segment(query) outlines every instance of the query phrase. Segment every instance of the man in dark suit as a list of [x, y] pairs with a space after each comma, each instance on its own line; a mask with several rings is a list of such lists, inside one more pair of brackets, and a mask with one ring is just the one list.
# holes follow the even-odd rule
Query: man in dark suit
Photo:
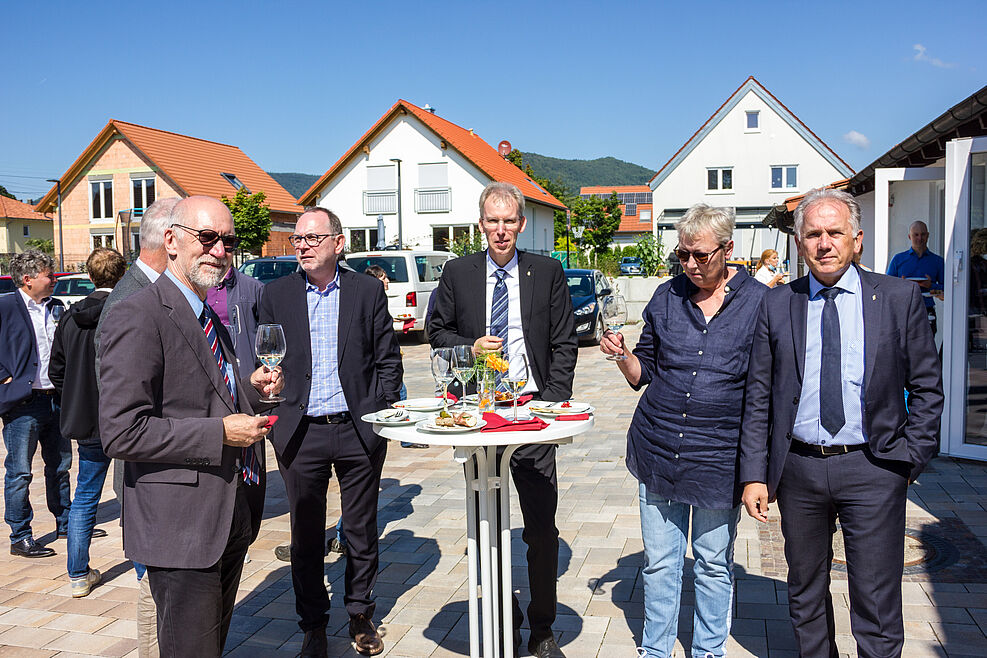
[[132, 560], [145, 564], [157, 610], [158, 643], [163, 656], [220, 656], [229, 626], [245, 552], [258, 533], [264, 501], [264, 438], [269, 430], [268, 417], [251, 415], [265, 406], [259, 396], [281, 389], [280, 373], [259, 368], [241, 381], [228, 334], [204, 302], [208, 288], [217, 284], [229, 266], [236, 243], [231, 214], [220, 201], [207, 197], [189, 197], [175, 206], [171, 225], [164, 234], [169, 266], [156, 282], [118, 303], [108, 314], [101, 343], [100, 433], [106, 455], [125, 461], [123, 523], [125, 554]]
[[[903, 644], [901, 588], [906, 490], [935, 453], [943, 402], [941, 373], [920, 289], [915, 283], [861, 270], [851, 262], [862, 241], [859, 206], [849, 193], [821, 188], [808, 193], [795, 211], [795, 233], [799, 250], [811, 274], [769, 291], [762, 302], [754, 336], [746, 392], [746, 408], [739, 457], [744, 506], [753, 518], [766, 522], [770, 502], [777, 498], [785, 540], [790, 614], [801, 656], [838, 656], [833, 608], [829, 587], [833, 536], [839, 519], [846, 549], [852, 630], [860, 656], [900, 656]], [[909, 392], [907, 411], [903, 391]]]
[[55, 516], [57, 537], [67, 536], [70, 501], [70, 469], [72, 458], [71, 445], [59, 430], [60, 410], [55, 388], [48, 376], [49, 358], [56, 325], [51, 313], [54, 307], [63, 308], [62, 301], [51, 298], [55, 283], [53, 258], [39, 251], [32, 250], [13, 256], [10, 262], [11, 276], [18, 290], [0, 297], [0, 415], [3, 421], [3, 438], [7, 453], [4, 463], [5, 520], [10, 527], [10, 554], [32, 558], [54, 556], [55, 550], [35, 543], [31, 525], [33, 513], [29, 498], [33, 458], [40, 444], [43, 462], [48, 510]]
[[305, 632], [301, 656], [327, 656], [328, 595], [324, 581], [326, 498], [329, 479], [333, 469], [339, 482], [343, 521], [348, 542], [344, 602], [350, 617], [349, 632], [360, 654], [375, 655], [383, 651], [383, 640], [371, 621], [375, 608], [373, 593], [378, 565], [377, 509], [380, 477], [387, 444], [361, 417], [398, 401], [403, 371], [381, 280], [336, 267], [346, 242], [338, 216], [323, 208], [309, 208], [300, 216], [290, 240], [303, 271], [268, 283], [260, 305], [259, 323], [280, 323], [288, 346], [282, 365], [287, 375], [279, 425], [271, 437], [287, 492], [291, 521], [291, 569], [300, 628]]
[[[475, 352], [502, 349], [513, 371], [526, 354], [531, 376], [522, 392], [535, 393], [545, 401], [562, 401], [571, 398], [577, 346], [571, 301], [562, 266], [557, 260], [516, 250], [518, 235], [525, 230], [524, 198], [518, 188], [508, 183], [493, 182], [481, 192], [479, 228], [486, 236], [488, 250], [447, 262], [435, 293], [436, 303], [427, 328], [433, 348], [472, 344]], [[510, 462], [524, 523], [523, 538], [527, 546], [528, 575], [531, 598], [527, 613], [531, 632], [527, 648], [539, 658], [562, 656], [551, 629], [556, 615], [559, 534], [555, 522], [558, 494], [554, 445], [528, 445], [517, 449]], [[519, 630], [523, 615], [514, 596], [515, 652], [520, 642]]]

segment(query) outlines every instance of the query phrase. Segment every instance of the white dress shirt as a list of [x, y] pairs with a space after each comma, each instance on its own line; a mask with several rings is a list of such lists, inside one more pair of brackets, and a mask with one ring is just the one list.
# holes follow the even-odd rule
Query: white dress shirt
[[160, 275], [160, 274], [148, 265], [139, 258], [135, 260], [135, 265], [137, 265], [140, 269], [148, 278], [151, 283], [154, 283]]
[[18, 291], [25, 302], [35, 336], [38, 349], [38, 368], [32, 382], [32, 389], [47, 390], [53, 390], [54, 386], [48, 376], [48, 369], [55, 328], [55, 324], [52, 320], [48, 311], [47, 305], [48, 297], [40, 303], [36, 302], [19, 287]]
[[488, 252], [486, 257], [487, 269], [485, 305], [485, 322], [488, 336], [490, 332], [490, 314], [494, 288], [498, 280], [496, 273], [498, 269], [504, 269], [507, 274], [505, 278], [508, 294], [508, 317], [507, 338], [504, 343], [503, 354], [508, 355], [510, 366], [510, 374], [516, 375], [522, 363], [519, 355], [523, 354], [528, 357], [529, 370], [527, 384], [522, 388], [521, 393], [534, 393], [538, 391], [537, 385], [533, 378], [531, 361], [525, 346], [521, 315], [520, 286], [518, 272], [518, 260], [516, 250], [514, 255], [507, 265], [502, 268], [493, 261]]

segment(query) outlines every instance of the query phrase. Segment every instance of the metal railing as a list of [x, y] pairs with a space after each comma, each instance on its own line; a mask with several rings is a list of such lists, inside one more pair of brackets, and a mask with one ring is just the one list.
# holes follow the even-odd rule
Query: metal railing
[[449, 212], [451, 209], [451, 187], [442, 187], [438, 188], [415, 188], [415, 212], [424, 213]]
[[397, 193], [395, 190], [385, 191], [371, 191], [365, 190], [363, 193], [363, 208], [364, 214], [370, 215], [383, 214], [396, 214], [397, 210]]

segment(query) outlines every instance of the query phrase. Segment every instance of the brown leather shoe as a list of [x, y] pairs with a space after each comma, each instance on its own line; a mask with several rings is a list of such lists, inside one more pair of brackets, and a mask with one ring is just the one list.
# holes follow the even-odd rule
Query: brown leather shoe
[[372, 656], [382, 653], [384, 648], [381, 636], [372, 623], [363, 613], [350, 617], [349, 632], [355, 643], [357, 652], [363, 655]]
[[325, 627], [321, 627], [316, 629], [305, 632], [299, 658], [328, 658], [328, 652], [327, 639]]

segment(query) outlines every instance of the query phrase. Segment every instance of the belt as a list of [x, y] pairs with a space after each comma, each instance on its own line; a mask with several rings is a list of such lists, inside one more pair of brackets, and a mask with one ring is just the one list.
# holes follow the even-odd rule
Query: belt
[[32, 389], [32, 394], [35, 395], [54, 396], [56, 393], [55, 389]]
[[826, 446], [814, 444], [810, 444], [793, 438], [791, 446], [793, 451], [814, 456], [830, 456], [849, 453], [862, 449], [866, 447], [866, 443], [847, 445], [838, 445]]
[[304, 416], [311, 424], [341, 424], [351, 421], [351, 417], [350, 412], [346, 411], [337, 413], [317, 416]]

